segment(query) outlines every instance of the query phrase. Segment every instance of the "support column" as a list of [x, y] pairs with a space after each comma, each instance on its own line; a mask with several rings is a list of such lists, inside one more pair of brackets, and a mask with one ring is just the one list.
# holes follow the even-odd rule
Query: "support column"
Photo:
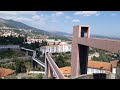
[[39, 63], [35, 62], [35, 68], [38, 68], [38, 64]]
[[46, 59], [46, 53], [44, 54], [45, 60], [45, 78], [48, 78], [48, 73], [47, 75], [48, 71], [47, 73], [48, 69], [48, 63]]
[[78, 45], [78, 41], [77, 40], [79, 36], [80, 38], [80, 26], [74, 26], [73, 28], [73, 32], [72, 43], [71, 56], [71, 78], [73, 78], [79, 75], [80, 71], [79, 64], [80, 66], [79, 61], [79, 52]]
[[51, 77], [53, 77], [53, 73], [51, 68], [49, 64], [48, 66], [48, 75], [49, 79]]
[[45, 75], [47, 79], [50, 77], [51, 77], [50, 74], [50, 67], [46, 59], [45, 69], [46, 67], [45, 72], [46, 75]]
[[25, 54], [26, 58], [28, 55], [28, 51], [26, 51], [26, 56]]
[[53, 77], [53, 73], [51, 68], [46, 58], [46, 53], [45, 55], [45, 78], [47, 78], [47, 79], [51, 77]]
[[48, 63], [48, 78], [52, 77], [51, 76], [50, 67]]
[[90, 36], [90, 30], [89, 26], [84, 25], [86, 26], [82, 26], [76, 25], [78, 26], [74, 26], [73, 29], [73, 33], [72, 44], [71, 59], [71, 78], [77, 77], [78, 76], [82, 74], [86, 74], [87, 72], [87, 67], [88, 57], [88, 53], [89, 47], [87, 46], [81, 45], [80, 46], [78, 42], [80, 38], [78, 37], [85, 38], [89, 38]]
[[33, 72], [35, 70], [35, 66], [36, 62], [33, 60], [32, 60]]

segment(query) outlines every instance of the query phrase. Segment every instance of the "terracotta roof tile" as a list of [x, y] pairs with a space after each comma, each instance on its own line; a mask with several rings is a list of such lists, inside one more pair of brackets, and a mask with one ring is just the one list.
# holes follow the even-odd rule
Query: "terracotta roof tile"
[[15, 70], [8, 69], [4, 68], [0, 68], [0, 77], [4, 77], [9, 75], [15, 73]]
[[[107, 71], [111, 71], [112, 65], [111, 63], [107, 62], [93, 61], [88, 61], [88, 66], [89, 68], [93, 68], [100, 69], [102, 66], [103, 68], [104, 69]], [[71, 67], [67, 67], [69, 66], [60, 68], [61, 72], [64, 74], [71, 74]]]
[[117, 66], [117, 62], [120, 60], [114, 60], [109, 62], [112, 64], [112, 67], [116, 67]]
[[94, 61], [90, 61], [92, 60], [88, 61], [88, 66], [89, 68], [93, 68], [100, 69], [101, 67], [106, 70], [109, 71], [111, 71], [111, 67], [112, 69], [111, 65], [112, 67], [111, 63], [107, 62]]
[[64, 67], [60, 68], [61, 72], [64, 74], [71, 74], [71, 67], [65, 66], [67, 67]]

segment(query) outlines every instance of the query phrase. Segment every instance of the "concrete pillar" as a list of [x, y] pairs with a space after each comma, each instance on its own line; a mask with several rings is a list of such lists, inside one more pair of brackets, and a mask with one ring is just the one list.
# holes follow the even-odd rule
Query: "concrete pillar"
[[33, 70], [35, 70], [35, 65], [36, 63], [33, 59], [32, 62]]
[[25, 54], [26, 58], [28, 55], [28, 51], [26, 51], [26, 56]]
[[45, 62], [45, 76], [47, 79], [51, 77], [53, 77], [53, 73], [51, 68], [46, 59]]
[[48, 66], [48, 77], [51, 78], [52, 77], [53, 79], [53, 73], [51, 68], [49, 64]]
[[46, 53], [44, 54], [45, 60], [45, 78], [48, 78], [47, 74], [48, 64], [47, 66], [48, 63], [46, 59]]
[[35, 68], [38, 68], [38, 64], [39, 63], [35, 62]]
[[73, 33], [72, 44], [71, 59], [71, 78], [73, 78], [79, 76], [81, 74], [86, 74], [87, 72], [87, 67], [88, 55], [88, 51], [89, 47], [88, 46], [80, 45], [79, 45], [78, 41], [80, 38], [78, 37], [85, 38], [89, 38], [90, 36], [90, 30], [89, 26], [82, 26], [76, 25], [78, 26], [74, 26], [73, 29]]
[[33, 70], [38, 67], [38, 63], [33, 60], [32, 62]]
[[48, 63], [48, 78], [52, 77], [51, 76], [50, 67]]
[[75, 77], [79, 75], [80, 68], [79, 67], [79, 55], [78, 42], [77, 44], [78, 40], [77, 42], [78, 37], [80, 37], [80, 27], [79, 26], [75, 26], [73, 27], [73, 31], [72, 44], [71, 57], [71, 78]]

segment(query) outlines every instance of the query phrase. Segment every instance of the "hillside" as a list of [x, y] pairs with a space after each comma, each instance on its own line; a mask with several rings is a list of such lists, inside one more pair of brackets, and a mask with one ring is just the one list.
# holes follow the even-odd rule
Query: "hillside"
[[16, 21], [12, 20], [8, 20], [0, 18], [0, 27], [4, 27], [15, 28], [14, 30], [12, 29], [11, 28], [12, 31], [17, 33], [20, 34], [24, 34], [30, 36], [41, 35], [45, 35], [50, 37], [51, 38], [58, 38], [59, 39], [60, 38], [65, 39], [63, 38], [68, 39], [68, 38], [63, 35], [58, 34], [54, 33], [39, 29], [32, 27], [21, 22]]
[[16, 28], [20, 28], [28, 30], [32, 30], [33, 31], [42, 33], [47, 34], [51, 34], [49, 32], [35, 28], [27, 25], [21, 22], [16, 21], [12, 20], [8, 20], [0, 18], [0, 27], [7, 27]]
[[27, 25], [17, 21], [11, 20], [7, 20], [0, 18], [0, 27], [4, 27], [2, 26], [7, 27], [18, 28], [31, 29], [35, 29]]
[[56, 31], [50, 31], [50, 32], [55, 34], [58, 35], [67, 36], [71, 36], [73, 34], [64, 32]]
[[98, 38], [109, 39], [120, 40], [120, 38], [111, 36], [107, 36], [97, 35], [92, 35], [90, 36], [94, 38]]

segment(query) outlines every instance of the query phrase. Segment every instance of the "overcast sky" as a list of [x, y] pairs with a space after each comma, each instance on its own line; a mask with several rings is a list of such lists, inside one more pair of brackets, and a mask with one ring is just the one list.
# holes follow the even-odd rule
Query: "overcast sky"
[[0, 11], [0, 18], [9, 19], [11, 19], [22, 22], [26, 24], [34, 27], [37, 28], [50, 31], [60, 31], [65, 32], [72, 33], [72, 27], [75, 25], [90, 25], [91, 29], [91, 34], [101, 35], [110, 36], [115, 36], [120, 37], [120, 11]]

